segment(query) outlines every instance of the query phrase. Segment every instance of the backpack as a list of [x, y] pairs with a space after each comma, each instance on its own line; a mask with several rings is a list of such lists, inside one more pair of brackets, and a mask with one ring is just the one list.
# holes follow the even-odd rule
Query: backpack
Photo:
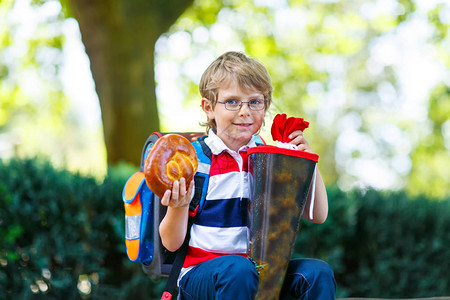
[[[203, 140], [208, 136], [201, 133], [177, 133], [189, 139], [196, 150], [198, 161], [198, 168], [194, 177], [195, 187], [193, 198], [190, 202], [188, 228], [184, 244], [175, 252], [171, 252], [163, 247], [159, 234], [159, 225], [166, 212], [167, 207], [161, 205], [160, 198], [154, 194], [147, 186], [143, 172], [145, 161], [153, 145], [159, 138], [168, 133], [156, 133], [151, 134], [144, 145], [141, 157], [140, 170], [132, 175], [125, 184], [122, 195], [125, 211], [125, 241], [127, 254], [130, 260], [142, 264], [144, 273], [157, 276], [169, 276], [164, 293], [161, 299], [171, 299], [174, 289], [188, 249], [190, 229], [196, 215], [200, 213], [206, 198], [212, 154], [210, 149]], [[257, 145], [266, 144], [259, 135], [255, 135]]]
[[[155, 142], [166, 133], [152, 133], [146, 141], [144, 145], [141, 157], [140, 171], [135, 173], [129, 178], [125, 184], [122, 195], [125, 211], [125, 241], [128, 258], [132, 261], [143, 264], [143, 269], [146, 274], [150, 274], [158, 276], [168, 276], [170, 272], [177, 252], [170, 252], [163, 247], [159, 235], [159, 224], [166, 213], [167, 207], [161, 205], [159, 197], [153, 194], [145, 182], [144, 173], [143, 174], [145, 160]], [[201, 210], [206, 195], [206, 191], [209, 178], [209, 166], [211, 162], [211, 150], [205, 145], [203, 139], [207, 136], [199, 137], [205, 134], [198, 133], [180, 133], [191, 141], [197, 153], [199, 161], [197, 173], [194, 177], [195, 185], [194, 197], [190, 204], [190, 209], [189, 213], [192, 218]]]

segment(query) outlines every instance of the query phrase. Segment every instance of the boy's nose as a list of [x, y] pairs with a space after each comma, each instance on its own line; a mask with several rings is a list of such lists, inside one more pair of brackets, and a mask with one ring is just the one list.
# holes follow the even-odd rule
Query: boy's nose
[[240, 114], [248, 114], [250, 113], [250, 109], [249, 104], [248, 102], [242, 102], [239, 111]]

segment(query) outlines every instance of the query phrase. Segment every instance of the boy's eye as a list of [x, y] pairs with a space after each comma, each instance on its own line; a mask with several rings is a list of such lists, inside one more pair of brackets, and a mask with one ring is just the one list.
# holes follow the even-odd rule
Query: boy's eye
[[258, 99], [253, 99], [255, 100], [250, 100], [249, 103], [251, 105], [260, 105], [264, 102], [263, 101]]
[[228, 105], [234, 105], [232, 106], [237, 105], [239, 104], [239, 101], [238, 100], [230, 99], [228, 100], [227, 100], [224, 102]]

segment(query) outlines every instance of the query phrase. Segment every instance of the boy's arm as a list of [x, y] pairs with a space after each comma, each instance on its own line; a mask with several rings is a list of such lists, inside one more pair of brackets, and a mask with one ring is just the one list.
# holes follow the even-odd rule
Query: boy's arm
[[186, 193], [186, 184], [184, 178], [179, 181], [181, 182], [175, 181], [173, 185], [172, 191], [167, 190], [161, 200], [161, 204], [168, 207], [166, 214], [160, 224], [159, 231], [162, 243], [166, 249], [172, 252], [176, 251], [183, 243], [187, 232], [187, 226], [189, 214], [189, 202], [190, 202], [194, 184], [194, 181], [191, 182]]
[[[318, 167], [316, 167], [316, 183], [314, 199], [313, 215], [311, 219], [309, 213], [311, 203], [312, 195], [312, 190], [311, 188], [308, 196], [303, 214], [304, 218], [314, 223], [322, 223], [326, 220], [328, 213], [328, 203], [326, 189]], [[299, 150], [309, 152], [313, 152], [307, 141], [305, 139], [301, 130], [297, 130], [290, 134], [289, 138], [292, 139], [290, 143], [297, 145]]]
[[327, 217], [328, 213], [328, 203], [326, 189], [318, 168], [317, 166], [316, 175], [316, 183], [314, 199], [314, 203], [312, 217], [311, 219], [309, 214], [312, 196], [312, 189], [311, 186], [309, 192], [303, 213], [303, 217], [309, 221], [316, 223], [324, 223]]

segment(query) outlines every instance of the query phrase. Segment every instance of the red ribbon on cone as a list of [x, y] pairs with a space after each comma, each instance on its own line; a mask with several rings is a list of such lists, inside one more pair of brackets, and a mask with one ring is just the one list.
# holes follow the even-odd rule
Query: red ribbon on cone
[[277, 114], [274, 119], [271, 129], [271, 132], [273, 140], [285, 143], [291, 142], [289, 141], [293, 140], [288, 137], [294, 131], [299, 130], [303, 131], [309, 127], [309, 123], [302, 118], [298, 118], [292, 117], [287, 118], [287, 114]]

